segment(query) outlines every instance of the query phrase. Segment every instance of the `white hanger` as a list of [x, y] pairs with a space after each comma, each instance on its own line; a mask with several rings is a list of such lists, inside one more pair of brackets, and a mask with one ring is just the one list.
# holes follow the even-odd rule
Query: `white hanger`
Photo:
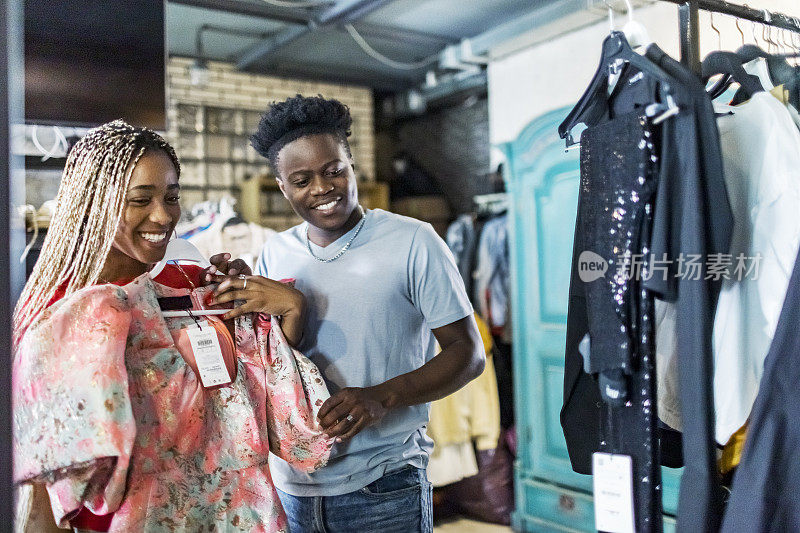
[[163, 259], [150, 270], [151, 279], [157, 277], [169, 262], [179, 261], [189, 261], [197, 264], [203, 268], [211, 266], [210, 262], [206, 258], [195, 246], [186, 239], [178, 238], [172, 238], [169, 242]]
[[622, 31], [632, 48], [645, 47], [653, 43], [652, 42], [646, 29], [642, 24], [634, 19], [633, 12], [633, 8], [631, 0], [624, 0], [627, 9], [628, 21], [622, 29]]
[[[164, 258], [151, 269], [150, 274], [151, 279], [158, 276], [169, 262], [177, 263], [186, 262], [197, 263], [202, 268], [206, 268], [212, 265], [194, 245], [187, 240], [179, 238], [175, 238], [169, 241]], [[206, 310], [184, 310], [162, 311], [162, 315], [166, 318], [185, 317], [193, 317], [209, 315], [223, 315], [230, 311], [230, 309], [208, 309]]]

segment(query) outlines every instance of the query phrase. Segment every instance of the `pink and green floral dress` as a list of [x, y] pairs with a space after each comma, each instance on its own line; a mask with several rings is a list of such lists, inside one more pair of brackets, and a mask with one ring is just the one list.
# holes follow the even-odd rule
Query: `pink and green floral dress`
[[146, 274], [124, 286], [103, 285], [87, 287], [49, 307], [40, 321], [26, 332], [15, 353], [13, 385], [14, 411], [14, 475], [21, 488], [22, 515], [17, 518], [25, 522], [25, 497], [31, 498], [33, 483], [46, 487], [55, 520], [61, 527], [69, 527], [69, 520], [82, 506], [97, 515], [114, 513], [110, 531], [287, 531], [286, 519], [270, 477], [267, 461], [269, 449], [298, 468], [309, 472], [326, 464], [332, 444], [316, 423], [316, 413], [329, 394], [315, 365], [288, 345], [276, 321], [261, 315], [248, 315], [236, 320], [237, 377], [230, 386], [205, 390], [176, 348], [169, 330], [181, 327], [188, 318], [164, 319], [156, 298], [188, 294], [188, 289], [174, 289], [154, 283]]

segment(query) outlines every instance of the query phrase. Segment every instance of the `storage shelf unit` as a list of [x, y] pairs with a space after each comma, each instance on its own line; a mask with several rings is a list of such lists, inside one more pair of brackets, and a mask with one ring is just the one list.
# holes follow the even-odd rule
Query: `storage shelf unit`
[[227, 194], [240, 200], [240, 186], [249, 177], [264, 173], [267, 169], [267, 162], [249, 145], [249, 136], [257, 127], [260, 116], [258, 111], [192, 104], [177, 104], [176, 127], [171, 128], [170, 136], [182, 166], [181, 180], [183, 208], [188, 209], [196, 203], [206, 200], [215, 200]]

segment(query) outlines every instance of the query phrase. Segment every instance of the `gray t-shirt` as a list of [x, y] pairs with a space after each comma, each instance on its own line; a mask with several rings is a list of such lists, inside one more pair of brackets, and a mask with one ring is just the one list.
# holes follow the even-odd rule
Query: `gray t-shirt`
[[[446, 245], [429, 224], [378, 209], [367, 211], [364, 225], [345, 253], [332, 262], [322, 263], [310, 255], [306, 235], [307, 224], [303, 223], [273, 237], [266, 245], [256, 266], [256, 273], [273, 279], [296, 278], [296, 287], [307, 297], [308, 310], [303, 339], [299, 347], [320, 369], [332, 394], [344, 387], [363, 387], [375, 385], [418, 368], [435, 355], [435, 340], [430, 331], [471, 315], [473, 311], [454, 260]], [[311, 474], [302, 473], [275, 456], [270, 455], [270, 468], [275, 485], [284, 492], [298, 496], [326, 496], [343, 494], [360, 489], [390, 471], [409, 464], [425, 469], [433, 443], [426, 435], [429, 403], [391, 410], [380, 424], [367, 428], [348, 442], [335, 445], [331, 458], [327, 466]], [[336, 255], [354, 234], [358, 226], [325, 248], [310, 244], [315, 256], [325, 259]]]

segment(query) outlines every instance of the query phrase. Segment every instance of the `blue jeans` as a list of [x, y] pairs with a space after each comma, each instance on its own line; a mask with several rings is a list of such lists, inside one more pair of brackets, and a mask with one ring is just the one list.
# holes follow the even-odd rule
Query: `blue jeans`
[[432, 533], [432, 485], [428, 482], [425, 470], [407, 466], [387, 474], [362, 489], [342, 495], [301, 497], [290, 495], [278, 490], [279, 497], [287, 515], [291, 533], [395, 533]]

